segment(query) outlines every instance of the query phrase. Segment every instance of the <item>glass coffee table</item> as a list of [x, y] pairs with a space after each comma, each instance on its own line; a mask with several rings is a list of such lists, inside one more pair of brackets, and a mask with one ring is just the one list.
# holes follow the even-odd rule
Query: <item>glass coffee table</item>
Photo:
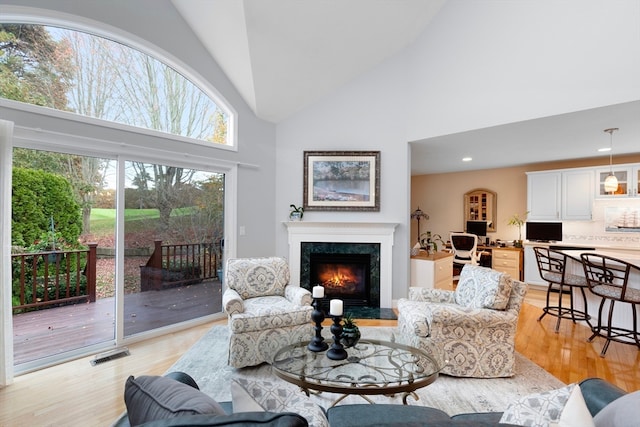
[[313, 352], [307, 349], [308, 343], [304, 342], [283, 347], [276, 355], [272, 365], [274, 373], [280, 378], [290, 383], [297, 385], [309, 396], [310, 391], [338, 393], [343, 395], [330, 406], [335, 405], [348, 395], [359, 395], [370, 403], [375, 403], [366, 395], [381, 395], [392, 396], [401, 393], [403, 402], [406, 406], [408, 395], [418, 400], [415, 390], [427, 386], [436, 380], [441, 369], [438, 362], [422, 350], [395, 342], [370, 339], [361, 339], [356, 346], [347, 349], [348, 359], [336, 361], [328, 358], [325, 352]]

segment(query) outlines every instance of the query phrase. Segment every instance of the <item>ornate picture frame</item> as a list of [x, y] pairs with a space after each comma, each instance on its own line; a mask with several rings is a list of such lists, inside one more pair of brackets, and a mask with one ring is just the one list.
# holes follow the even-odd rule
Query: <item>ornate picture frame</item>
[[380, 211], [380, 151], [304, 151], [304, 166], [303, 205], [305, 211]]

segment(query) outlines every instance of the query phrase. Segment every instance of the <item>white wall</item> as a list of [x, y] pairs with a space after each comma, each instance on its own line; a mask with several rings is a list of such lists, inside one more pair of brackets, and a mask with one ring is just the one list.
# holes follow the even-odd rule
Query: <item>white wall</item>
[[301, 205], [303, 195], [303, 150], [381, 150], [381, 169], [380, 212], [305, 212], [304, 220], [323, 221], [395, 222], [401, 224], [396, 228], [393, 253], [393, 299], [405, 296], [408, 282], [409, 247], [406, 220], [409, 210], [409, 176], [407, 172], [409, 146], [405, 132], [407, 79], [405, 61], [400, 57], [386, 63], [322, 101], [277, 126], [276, 209], [277, 255], [288, 256], [287, 229], [280, 223], [287, 220], [290, 204]]
[[409, 68], [411, 85], [407, 125], [409, 140], [414, 140], [621, 103], [640, 99], [640, 2], [636, 0], [576, 0], [572, 1], [534, 0], [505, 1], [501, 0], [448, 0], [429, 28], [421, 35], [412, 48], [413, 54]]
[[[436, 136], [640, 99], [640, 56], [638, 50], [640, 35], [640, 2], [633, 0], [587, 0], [581, 1], [523, 0], [510, 2], [499, 0], [449, 0], [426, 31], [407, 49], [324, 99], [277, 126], [276, 221], [277, 253], [287, 255], [286, 229], [279, 222], [286, 220], [289, 204], [302, 204], [303, 150], [380, 150], [382, 167], [381, 212], [374, 213], [306, 212], [304, 218], [308, 220], [399, 221], [394, 250], [394, 299], [405, 296], [408, 285], [409, 243], [410, 186], [410, 153], [407, 142]], [[515, 232], [503, 224], [500, 231], [510, 236]], [[502, 201], [510, 196], [502, 193]]]

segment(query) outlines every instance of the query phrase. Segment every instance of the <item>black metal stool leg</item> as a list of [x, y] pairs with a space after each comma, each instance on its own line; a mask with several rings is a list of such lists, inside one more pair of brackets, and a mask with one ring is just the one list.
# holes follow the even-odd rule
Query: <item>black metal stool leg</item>
[[552, 285], [550, 282], [549, 284], [546, 295], [546, 304], [544, 308], [543, 307], [543, 312], [539, 318], [538, 317], [538, 321], [541, 321], [543, 317], [547, 314], [548, 314], [548, 308], [550, 305], [549, 306], [550, 294], [552, 289]]
[[589, 327], [589, 328], [593, 330], [593, 327], [590, 321], [591, 317], [588, 313], [587, 308], [588, 307], [587, 302], [586, 294], [583, 286], [579, 288], [580, 289], [582, 296], [584, 311], [585, 322], [586, 322]]
[[554, 332], [557, 334], [559, 331], [560, 323], [563, 316], [563, 308], [562, 304], [563, 300], [563, 287], [561, 283], [559, 286], [557, 314], [557, 319]]
[[613, 312], [615, 304], [615, 300], [610, 300], [609, 310], [608, 317], [607, 332], [606, 341], [600, 354], [601, 357], [605, 357], [607, 351], [610, 343], [613, 337], [613, 333], [612, 322]]
[[637, 325], [637, 317], [636, 304], [632, 304], [633, 324], [633, 336], [637, 346], [640, 351], [640, 338], [638, 334]]

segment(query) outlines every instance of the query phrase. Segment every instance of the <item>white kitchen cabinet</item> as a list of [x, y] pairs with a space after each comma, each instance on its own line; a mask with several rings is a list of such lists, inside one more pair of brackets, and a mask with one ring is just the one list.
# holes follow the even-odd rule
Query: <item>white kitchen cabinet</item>
[[[533, 249], [534, 245], [524, 244], [524, 281], [531, 285], [541, 286], [546, 288], [549, 284], [542, 278], [539, 272], [537, 261], [535, 253]], [[535, 246], [539, 246], [548, 247], [549, 245], [542, 243], [536, 243]]]
[[422, 251], [419, 255], [412, 256], [410, 262], [410, 282], [411, 286], [423, 287], [434, 289], [452, 289], [453, 279], [453, 254], [445, 252], [439, 252], [430, 255]]
[[528, 186], [527, 189], [527, 202], [528, 212], [527, 219], [531, 221], [553, 221], [561, 219], [561, 172], [555, 171], [550, 172], [543, 172], [527, 173]]
[[593, 199], [593, 187], [594, 175], [591, 169], [576, 169], [562, 172], [562, 188], [561, 201], [562, 199], [561, 219], [566, 220], [592, 220]]
[[592, 219], [594, 174], [592, 168], [578, 168], [574, 169], [540, 172], [531, 172], [527, 174], [528, 180], [528, 191], [527, 196], [529, 213], [526, 220], [533, 221], [587, 220]]

